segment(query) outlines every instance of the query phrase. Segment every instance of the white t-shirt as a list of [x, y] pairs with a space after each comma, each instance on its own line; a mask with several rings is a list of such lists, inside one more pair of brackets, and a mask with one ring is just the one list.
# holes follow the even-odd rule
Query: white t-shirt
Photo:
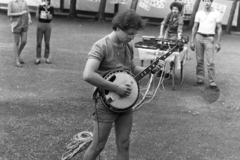
[[205, 14], [207, 13], [203, 10], [198, 11], [195, 17], [195, 22], [198, 22], [199, 23], [199, 27], [197, 32], [199, 32], [205, 34], [215, 34], [215, 30], [216, 26], [217, 23], [221, 22], [221, 19], [219, 11], [216, 10], [212, 8], [209, 14]]

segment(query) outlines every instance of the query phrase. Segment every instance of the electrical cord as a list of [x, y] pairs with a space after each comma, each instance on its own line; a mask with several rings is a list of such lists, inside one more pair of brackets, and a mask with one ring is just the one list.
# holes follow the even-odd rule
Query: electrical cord
[[[67, 146], [66, 144], [66, 149], [67, 147], [68, 151], [62, 155], [61, 160], [69, 160], [75, 156], [76, 154], [81, 152], [87, 148], [89, 148], [87, 147], [91, 144], [93, 137], [93, 136], [92, 132], [86, 131], [82, 131], [84, 132], [81, 132], [73, 136], [73, 138], [69, 144]], [[89, 128], [92, 127], [91, 125]]]
[[[133, 111], [135, 111], [139, 109], [143, 104], [146, 104], [150, 102], [155, 96], [157, 92], [157, 91], [160, 87], [161, 84], [163, 86], [163, 90], [166, 90], [164, 89], [163, 80], [164, 80], [163, 73], [162, 73], [159, 79], [157, 87], [155, 89], [151, 95], [148, 94], [152, 83], [153, 82], [153, 78], [154, 78], [153, 74], [151, 74], [147, 84], [147, 87], [145, 92], [143, 95], [142, 101], [141, 99], [134, 107], [133, 105]], [[147, 97], [151, 97], [150, 100], [149, 100], [146, 102], [144, 102], [146, 98]], [[163, 67], [165, 70], [165, 65]], [[145, 88], [141, 89], [144, 90], [144, 89]]]
[[[93, 133], [88, 131], [89, 129], [93, 127], [93, 125], [91, 125], [87, 130], [79, 133], [73, 136], [73, 139], [71, 141], [66, 147], [68, 150], [67, 152], [62, 155], [61, 160], [69, 160], [75, 156], [77, 154], [83, 151], [88, 148], [88, 147], [91, 143], [93, 139]], [[95, 98], [95, 112], [97, 120], [98, 126], [98, 141], [99, 139], [99, 125], [97, 109], [97, 99], [99, 98]], [[100, 154], [99, 156], [99, 160], [100, 160]], [[99, 147], [98, 148], [99, 150]]]

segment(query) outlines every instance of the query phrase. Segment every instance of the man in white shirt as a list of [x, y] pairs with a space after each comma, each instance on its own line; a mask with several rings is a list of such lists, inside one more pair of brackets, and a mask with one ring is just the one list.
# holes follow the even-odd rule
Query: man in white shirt
[[[204, 56], [206, 56], [208, 70], [208, 74], [209, 84], [211, 89], [217, 91], [219, 90], [215, 81], [215, 75], [214, 58], [214, 54], [215, 50], [216, 52], [220, 51], [221, 47], [220, 43], [222, 31], [221, 21], [220, 14], [218, 11], [211, 7], [213, 0], [202, 0], [204, 4], [204, 9], [197, 12], [194, 25], [192, 29], [192, 32], [190, 48], [194, 51], [196, 48], [196, 57], [197, 63], [196, 70], [197, 82], [193, 85], [196, 86], [200, 86], [204, 84], [205, 73], [204, 66]], [[217, 35], [217, 40], [214, 48], [214, 42], [215, 32]]]

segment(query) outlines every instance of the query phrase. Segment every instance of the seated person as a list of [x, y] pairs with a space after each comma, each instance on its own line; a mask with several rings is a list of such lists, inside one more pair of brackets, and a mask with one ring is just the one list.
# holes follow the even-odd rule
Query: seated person
[[[182, 12], [182, 4], [178, 2], [173, 2], [170, 6], [171, 11], [163, 21], [161, 24], [159, 38], [170, 39], [180, 39], [183, 31], [183, 20], [181, 12]], [[167, 28], [164, 35], [163, 37], [163, 31], [165, 26], [167, 26]]]
[[[183, 20], [181, 12], [182, 12], [182, 7], [183, 7], [181, 3], [177, 2], [172, 2], [170, 6], [171, 11], [163, 21], [161, 24], [159, 38], [170, 39], [181, 39], [182, 31], [183, 33]], [[161, 69], [156, 75], [158, 77], [162, 77], [160, 76], [164, 73], [163, 72]], [[165, 78], [169, 78], [170, 76], [170, 74], [169, 73], [165, 73]], [[167, 28], [165, 32], [164, 37], [163, 35], [164, 27], [167, 26]]]

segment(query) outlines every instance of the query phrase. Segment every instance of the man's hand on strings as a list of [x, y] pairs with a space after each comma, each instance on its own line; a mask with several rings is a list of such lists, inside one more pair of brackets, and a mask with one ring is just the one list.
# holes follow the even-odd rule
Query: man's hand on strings
[[115, 90], [116, 93], [121, 97], [126, 97], [130, 95], [132, 90], [131, 85], [129, 84], [118, 84]]

